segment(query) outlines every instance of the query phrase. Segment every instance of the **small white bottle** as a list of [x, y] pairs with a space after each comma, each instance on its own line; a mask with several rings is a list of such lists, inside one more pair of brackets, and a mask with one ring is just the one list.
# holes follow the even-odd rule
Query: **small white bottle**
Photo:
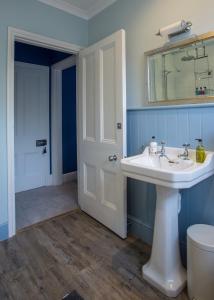
[[149, 146], [149, 153], [152, 154], [156, 154], [158, 150], [158, 145], [155, 139], [155, 136], [152, 136], [152, 139]]

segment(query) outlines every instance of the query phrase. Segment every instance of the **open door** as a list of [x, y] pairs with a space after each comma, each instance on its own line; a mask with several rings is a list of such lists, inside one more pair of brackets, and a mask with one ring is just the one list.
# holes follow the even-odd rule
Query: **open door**
[[125, 45], [125, 31], [121, 30], [93, 45], [81, 51], [79, 57], [79, 74], [78, 127], [78, 192], [79, 202], [81, 209], [123, 238], [127, 237], [126, 183], [120, 168], [120, 161], [126, 154], [126, 76]]

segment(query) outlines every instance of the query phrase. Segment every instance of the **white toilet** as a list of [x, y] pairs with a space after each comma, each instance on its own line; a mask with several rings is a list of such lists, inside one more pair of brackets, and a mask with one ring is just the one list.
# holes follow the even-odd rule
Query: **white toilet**
[[188, 228], [187, 233], [187, 275], [188, 293], [191, 300], [214, 300], [214, 226], [199, 224], [198, 225], [194, 225]]

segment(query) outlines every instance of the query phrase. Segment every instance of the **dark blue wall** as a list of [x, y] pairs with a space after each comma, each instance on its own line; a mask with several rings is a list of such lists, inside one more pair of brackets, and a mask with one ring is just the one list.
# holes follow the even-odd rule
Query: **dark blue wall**
[[26, 44], [18, 42], [16, 42], [15, 45], [15, 61], [17, 61], [41, 65], [50, 66], [70, 56], [70, 54], [65, 53], [52, 50], [31, 45]]
[[[63, 170], [64, 174], [69, 172], [76, 171], [77, 167], [76, 138], [76, 67], [74, 67], [63, 71], [62, 82], [62, 121], [63, 119], [62, 129]], [[15, 61], [47, 66], [51, 69], [50, 67], [54, 64], [72, 55], [69, 54], [48, 49], [16, 42], [15, 45]], [[51, 100], [51, 71], [50, 74], [50, 91], [49, 95]], [[51, 131], [51, 114], [49, 114], [50, 129]], [[51, 158], [50, 156], [50, 174], [51, 172]], [[50, 112], [51, 110], [51, 101], [50, 102]], [[51, 133], [50, 135], [50, 144], [51, 142]]]
[[77, 169], [77, 156], [76, 133], [76, 67], [74, 66], [63, 71], [62, 74], [62, 115], [63, 113], [62, 125], [63, 153], [63, 172], [64, 174], [78, 170]]

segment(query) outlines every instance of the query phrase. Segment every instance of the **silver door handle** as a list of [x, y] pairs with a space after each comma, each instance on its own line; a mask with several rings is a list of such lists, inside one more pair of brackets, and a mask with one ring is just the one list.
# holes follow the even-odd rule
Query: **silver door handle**
[[113, 154], [115, 155], [110, 155], [108, 158], [108, 159], [110, 162], [117, 161], [117, 155]]

